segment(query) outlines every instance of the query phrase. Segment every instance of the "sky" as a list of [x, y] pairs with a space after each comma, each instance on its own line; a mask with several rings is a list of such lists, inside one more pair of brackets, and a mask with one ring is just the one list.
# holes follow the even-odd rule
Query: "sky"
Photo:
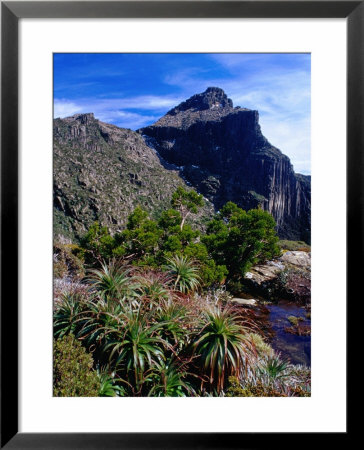
[[272, 145], [278, 148], [290, 158], [296, 172], [310, 174], [310, 155], [311, 63], [309, 54], [119, 54], [68, 54], [56, 53], [54, 57], [54, 117], [65, 117], [78, 113], [94, 112], [96, 119], [134, 130], [152, 124], [172, 108], [193, 95], [205, 91], [208, 86], [221, 87], [236, 106], [258, 110], [262, 132]]

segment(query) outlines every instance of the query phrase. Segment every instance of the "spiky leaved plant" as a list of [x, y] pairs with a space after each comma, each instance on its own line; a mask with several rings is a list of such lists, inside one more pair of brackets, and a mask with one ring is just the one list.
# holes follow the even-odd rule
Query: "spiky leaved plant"
[[54, 326], [53, 330], [55, 338], [60, 338], [71, 333], [75, 335], [77, 334], [80, 328], [79, 317], [80, 313], [85, 309], [86, 305], [83, 296], [77, 293], [66, 293], [61, 295], [57, 304], [53, 317]]
[[163, 397], [177, 397], [194, 396], [195, 392], [190, 384], [185, 379], [188, 374], [183, 364], [179, 364], [171, 360], [163, 361], [154, 365], [151, 371], [150, 379], [153, 383], [152, 387], [148, 393], [148, 396]]
[[125, 297], [132, 297], [136, 295], [135, 291], [137, 287], [135, 280], [130, 274], [131, 268], [116, 262], [114, 259], [108, 264], [104, 263], [101, 265], [101, 269], [89, 269], [87, 281], [94, 289], [102, 299], [106, 301], [111, 300], [117, 300], [119, 301]]
[[176, 255], [170, 258], [167, 258], [167, 263], [163, 268], [169, 273], [173, 280], [174, 288], [179, 291], [184, 293], [195, 290], [199, 287], [200, 283], [200, 277], [198, 274], [198, 268], [196, 264], [186, 256]]
[[258, 366], [258, 370], [261, 375], [264, 375], [273, 380], [286, 377], [290, 374], [286, 371], [289, 367], [289, 362], [281, 359], [279, 354], [275, 354], [271, 355], [268, 355], [268, 357], [262, 360]]
[[99, 394], [100, 397], [110, 397], [125, 396], [125, 390], [123, 386], [117, 384], [118, 379], [115, 379], [115, 374], [108, 371], [106, 367], [102, 368], [103, 369], [98, 368], [97, 373], [100, 381]]
[[134, 277], [138, 285], [136, 292], [138, 296], [141, 307], [147, 310], [160, 310], [162, 305], [169, 299], [173, 297], [173, 292], [170, 287], [171, 281], [167, 274], [150, 270], [140, 273]]
[[135, 394], [140, 395], [145, 379], [146, 372], [152, 365], [161, 361], [165, 358], [164, 353], [164, 349], [165, 343], [158, 334], [161, 324], [151, 324], [147, 316], [131, 310], [124, 314], [124, 327], [115, 336], [114, 340], [110, 342], [105, 346], [105, 350], [110, 348], [110, 364], [120, 372], [124, 374], [132, 386], [135, 386]]
[[94, 358], [101, 364], [106, 364], [109, 358], [109, 354], [106, 350], [107, 344], [115, 339], [122, 332], [124, 325], [124, 305], [117, 302], [104, 301], [96, 296], [89, 300], [86, 311], [85, 309], [79, 319], [80, 327], [77, 336], [84, 344], [88, 348], [92, 350]]
[[173, 351], [178, 351], [188, 342], [190, 335], [190, 331], [188, 327], [188, 311], [186, 307], [170, 300], [168, 301], [162, 302], [159, 309], [155, 311], [153, 317], [156, 322], [160, 324], [159, 334], [173, 349]]
[[208, 308], [203, 314], [200, 321], [200, 328], [193, 342], [192, 347], [195, 354], [199, 356], [200, 367], [202, 372], [207, 376], [211, 389], [215, 388], [219, 394], [224, 388], [225, 381], [228, 376], [240, 376], [245, 368], [249, 365], [252, 356], [255, 352], [254, 346], [249, 338], [248, 331], [242, 324], [243, 318], [234, 310], [229, 307], [223, 308], [217, 306]]

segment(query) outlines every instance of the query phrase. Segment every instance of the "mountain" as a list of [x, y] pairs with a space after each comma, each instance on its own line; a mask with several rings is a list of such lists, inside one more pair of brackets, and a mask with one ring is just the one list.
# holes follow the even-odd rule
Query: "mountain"
[[211, 218], [214, 211], [230, 200], [247, 210], [259, 206], [271, 212], [277, 223], [277, 229], [281, 238], [310, 241], [310, 177], [295, 173], [288, 157], [268, 142], [261, 132], [258, 111], [234, 106], [222, 89], [211, 87], [204, 92], [193, 96], [171, 110], [154, 124], [136, 132], [99, 121], [91, 114], [77, 114], [67, 118], [54, 120], [54, 234], [75, 240], [84, 234], [90, 225], [97, 220], [114, 232], [124, 228], [128, 216], [137, 204], [141, 205], [155, 218], [161, 210], [168, 208], [172, 192], [181, 184], [188, 190], [191, 185], [209, 201], [194, 221], [200, 228]]
[[[179, 175], [179, 171], [160, 159], [156, 152], [147, 145], [138, 133], [99, 121], [91, 114], [78, 114], [67, 118], [54, 120], [53, 138], [54, 152], [53, 161], [54, 179], [54, 233], [56, 237], [64, 237], [74, 240], [82, 236], [94, 221], [99, 221], [114, 233], [125, 226], [127, 217], [138, 204], [155, 216], [164, 209], [170, 207], [171, 195], [178, 185], [183, 185], [186, 189], [190, 189]], [[195, 220], [199, 225], [213, 215], [213, 207], [208, 201], [201, 213]]]
[[310, 241], [311, 182], [310, 177], [295, 173], [288, 157], [270, 143], [263, 135], [260, 128], [258, 111], [233, 106], [233, 103], [221, 88], [211, 87], [204, 92], [193, 96], [171, 110], [154, 124], [138, 130], [150, 147], [154, 148], [165, 161], [179, 167], [183, 178], [213, 203], [217, 210], [230, 199], [246, 210], [259, 205], [273, 215], [277, 224], [277, 231], [281, 238]]

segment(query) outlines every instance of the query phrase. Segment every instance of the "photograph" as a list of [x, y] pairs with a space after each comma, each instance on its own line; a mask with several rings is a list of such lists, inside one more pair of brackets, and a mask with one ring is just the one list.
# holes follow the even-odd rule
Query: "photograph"
[[311, 53], [53, 53], [53, 397], [311, 397]]

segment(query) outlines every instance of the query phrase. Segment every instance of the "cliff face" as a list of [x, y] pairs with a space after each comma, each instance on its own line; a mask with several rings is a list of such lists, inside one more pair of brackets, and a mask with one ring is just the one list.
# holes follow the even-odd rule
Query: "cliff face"
[[216, 210], [230, 200], [247, 210], [260, 205], [274, 215], [279, 235], [283, 238], [310, 241], [310, 177], [295, 173], [288, 157], [272, 146], [262, 134], [257, 111], [236, 107], [220, 88], [209, 88], [204, 93], [195, 95], [170, 111], [153, 125], [135, 132], [98, 121], [92, 114], [80, 114], [54, 121], [54, 222], [55, 234], [73, 238], [79, 238], [96, 219], [109, 227], [112, 232], [122, 229], [129, 214], [138, 204], [155, 216], [162, 210], [168, 207], [171, 195], [178, 185], [191, 185], [210, 200], [195, 222], [200, 225], [212, 215], [214, 205]]
[[[178, 171], [161, 162], [156, 152], [146, 145], [143, 139], [138, 133], [96, 120], [93, 114], [79, 114], [63, 119], [55, 119], [53, 135], [54, 141], [54, 190], [54, 231], [56, 236], [62, 236], [73, 239], [82, 236], [94, 221], [99, 221], [114, 233], [124, 227], [128, 216], [138, 204], [155, 216], [162, 210], [169, 207], [172, 193], [181, 184], [187, 188]], [[208, 203], [201, 213], [206, 217], [211, 217], [214, 207]], [[197, 223], [201, 220], [201, 216], [196, 218]]]
[[208, 88], [204, 93], [195, 95], [170, 111], [153, 125], [139, 130], [144, 137], [149, 146], [153, 147], [167, 162], [178, 166], [182, 177], [213, 203], [217, 209], [230, 200], [247, 210], [260, 205], [274, 216], [279, 234], [282, 238], [310, 241], [310, 177], [295, 173], [288, 157], [268, 142], [261, 132], [258, 112], [244, 108], [234, 107], [232, 102], [220, 88]]

